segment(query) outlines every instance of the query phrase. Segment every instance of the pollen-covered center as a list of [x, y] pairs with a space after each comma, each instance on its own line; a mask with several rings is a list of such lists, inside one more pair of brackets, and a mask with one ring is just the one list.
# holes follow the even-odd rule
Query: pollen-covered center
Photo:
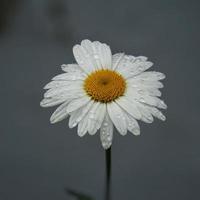
[[93, 100], [98, 101], [103, 103], [107, 103], [112, 101], [123, 95], [125, 91], [126, 87], [126, 83], [124, 79], [121, 75], [114, 71], [108, 70], [106, 70], [102, 69], [104, 70], [99, 70], [92, 73], [85, 79], [84, 84], [84, 88], [86, 92]]

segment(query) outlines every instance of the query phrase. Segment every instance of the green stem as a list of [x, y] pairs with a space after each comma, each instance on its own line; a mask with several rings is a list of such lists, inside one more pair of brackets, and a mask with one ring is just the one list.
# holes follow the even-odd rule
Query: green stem
[[106, 185], [105, 196], [105, 200], [111, 200], [110, 188], [111, 182], [110, 184], [111, 180], [111, 147], [105, 151], [106, 161]]

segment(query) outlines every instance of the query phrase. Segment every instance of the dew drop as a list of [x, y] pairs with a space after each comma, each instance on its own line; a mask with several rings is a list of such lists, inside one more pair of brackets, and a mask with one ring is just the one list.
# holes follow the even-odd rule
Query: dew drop
[[143, 97], [142, 96], [139, 100], [141, 101], [139, 102], [145, 103], [145, 101]]
[[99, 56], [96, 54], [94, 54], [94, 57], [95, 59], [99, 59]]
[[120, 119], [121, 117], [121, 115], [117, 115], [116, 117]]
[[73, 128], [78, 124], [76, 122], [72, 124], [72, 128]]
[[104, 126], [108, 126], [108, 123], [106, 122], [103, 123]]

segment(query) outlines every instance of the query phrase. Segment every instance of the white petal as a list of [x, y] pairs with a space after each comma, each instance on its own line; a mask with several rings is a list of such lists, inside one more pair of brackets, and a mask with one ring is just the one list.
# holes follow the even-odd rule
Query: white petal
[[55, 96], [62, 96], [60, 95], [68, 96], [70, 92], [71, 93], [73, 94], [77, 92], [76, 91], [80, 93], [84, 93], [82, 85], [84, 84], [81, 82], [76, 81], [76, 83], [72, 83], [74, 82], [68, 84], [68, 85], [61, 86], [58, 88], [52, 88], [47, 91], [44, 93], [44, 97], [47, 98]]
[[89, 101], [87, 104], [75, 111], [70, 114], [71, 115], [69, 119], [69, 128], [72, 128], [76, 126], [85, 116], [91, 107], [94, 102], [93, 101]]
[[120, 97], [120, 98], [116, 100], [116, 103], [120, 105], [121, 109], [122, 108], [132, 116], [136, 119], [141, 119], [141, 114], [136, 105], [137, 105], [137, 102], [133, 101], [135, 100], [130, 98], [132, 97], [125, 96], [124, 97]]
[[127, 133], [127, 129], [126, 122], [122, 109], [114, 102], [110, 103], [108, 103], [107, 106], [107, 110], [110, 117], [117, 130], [118, 130], [121, 135], [125, 135]]
[[131, 76], [134, 76], [139, 74], [144, 71], [148, 69], [152, 66], [153, 66], [153, 63], [149, 61], [145, 61], [147, 62], [137, 62], [139, 63], [136, 62], [133, 66], [133, 68], [135, 69], [131, 70]]
[[[110, 69], [112, 68], [112, 56], [111, 51], [109, 46], [105, 44], [101, 44], [100, 49], [101, 54], [99, 55], [101, 55], [100, 59], [103, 66], [103, 68]], [[100, 43], [99, 44], [100, 46]]]
[[70, 113], [76, 110], [85, 105], [90, 101], [91, 101], [91, 97], [90, 99], [89, 97], [85, 95], [85, 96], [82, 97], [74, 100], [70, 102], [67, 108], [67, 112]]
[[147, 61], [148, 58], [144, 56], [139, 56], [135, 57], [135, 58], [133, 62], [139, 61], [142, 62]]
[[65, 102], [56, 109], [52, 115], [50, 119], [51, 124], [52, 123], [56, 123], [64, 119], [68, 116], [68, 114], [66, 110], [67, 106], [69, 102], [70, 101], [67, 101]]
[[95, 102], [90, 110], [87, 115], [88, 115], [88, 131], [90, 135], [94, 135], [101, 126], [103, 120], [105, 115], [106, 109], [106, 105], [101, 103]]
[[163, 73], [159, 72], [151, 71], [148, 71], [144, 72], [134, 77], [136, 79], [140, 79], [152, 81], [155, 81], [164, 79], [166, 77]]
[[64, 100], [62, 99], [66, 100], [71, 99], [75, 99], [80, 98], [85, 96], [85, 93], [80, 90], [70, 90], [72, 91], [67, 91], [56, 94], [50, 97], [45, 97], [45, 99], [59, 99]]
[[67, 80], [71, 81], [80, 80], [84, 80], [86, 77], [85, 73], [81, 72], [74, 72], [70, 73], [66, 73], [60, 74], [52, 78], [52, 80], [60, 80], [67, 81]]
[[131, 78], [127, 80], [127, 84], [131, 87], [137, 88], [141, 88], [141, 89], [145, 88], [149, 89], [147, 88], [163, 88], [163, 84], [161, 82], [157, 81], [152, 81], [140, 79]]
[[[111, 69], [112, 60], [112, 56], [111, 51], [109, 46], [103, 43], [101, 43], [98, 41], [91, 42], [90, 40], [84, 40], [81, 43], [81, 49], [80, 46], [77, 46], [74, 51], [74, 56], [81, 67], [83, 64], [83, 68], [85, 68], [84, 62], [85, 64], [86, 62], [91, 64], [94, 70], [105, 68], [103, 69]], [[90, 69], [86, 71], [89, 73], [92, 70]]]
[[57, 88], [69, 85], [69, 81], [52, 81], [50, 82], [44, 86], [44, 90], [45, 89]]
[[149, 88], [145, 88], [143, 90], [139, 89], [138, 88], [138, 93], [141, 95], [145, 95], [156, 96], [160, 97], [161, 96], [161, 92], [156, 88], [157, 89]]
[[89, 59], [90, 59], [93, 65], [93, 66], [96, 70], [101, 69], [102, 69], [102, 65], [100, 59], [100, 55], [101, 57], [99, 50], [98, 51], [98, 47], [94, 42], [90, 42], [92, 41], [85, 39], [87, 40], [84, 40], [81, 42], [81, 46], [87, 51]]
[[153, 118], [151, 114], [151, 113], [146, 106], [140, 103], [137, 105], [137, 106], [140, 111], [141, 115], [142, 115], [141, 120], [147, 123], [152, 123], [153, 122]]
[[126, 112], [125, 113], [125, 119], [126, 117], [128, 131], [129, 131], [135, 135], [138, 136], [136, 135], [140, 135], [140, 128], [138, 123], [137, 120], [136, 120], [130, 115]]
[[61, 67], [62, 70], [69, 73], [78, 72], [83, 72], [81, 68], [80, 69], [79, 65], [75, 64], [62, 64]]
[[94, 129], [98, 119], [97, 118], [96, 112], [98, 108], [98, 106], [101, 104], [98, 102], [94, 102], [91, 108], [87, 114], [88, 124], [88, 131], [90, 135], [92, 135], [96, 133], [95, 129], [93, 132], [93, 128]]
[[134, 64], [130, 64], [129, 62], [129, 65], [127, 60], [127, 66], [123, 67], [125, 68], [119, 68], [121, 69], [117, 71], [124, 76], [126, 78], [130, 78], [135, 76], [150, 68], [153, 64], [153, 63], [149, 61], [143, 62], [135, 62]]
[[152, 62], [147, 61], [146, 62], [147, 58], [142, 56], [137, 57], [126, 55], [122, 57], [124, 58], [122, 59], [121, 59], [116, 70], [126, 78], [134, 77], [135, 76], [150, 68], [153, 64]]
[[72, 84], [75, 85], [83, 85], [83, 81], [81, 80], [77, 80], [75, 81], [52, 81], [45, 85], [44, 89], [50, 89], [55, 88], [53, 89], [64, 87], [68, 87], [72, 85]]
[[78, 126], [78, 131], [77, 131], [79, 136], [81, 137], [85, 135], [87, 133], [88, 127], [88, 119], [86, 115], [79, 123]]
[[[98, 103], [95, 102], [92, 106], [88, 113], [82, 119], [79, 123], [78, 126], [78, 135], [81, 136], [85, 135], [88, 132], [92, 135], [96, 133], [96, 132], [100, 127], [102, 123], [104, 117], [105, 111], [105, 105], [103, 106]], [[101, 115], [103, 116], [98, 115], [97, 116], [98, 112], [102, 112]], [[96, 110], [96, 114], [95, 112]]]
[[142, 61], [147, 61], [140, 58], [136, 57], [132, 55], [125, 55], [125, 59], [126, 59], [130, 62], [132, 63], [130, 64], [133, 64], [137, 61], [144, 62]]
[[136, 56], [136, 57], [132, 55], [125, 55], [125, 59], [130, 60], [128, 61], [132, 64], [135, 64], [137, 62], [138, 63], [139, 62], [143, 62], [147, 61], [148, 58], [144, 56]]
[[73, 48], [73, 53], [75, 58], [77, 62], [84, 72], [89, 73], [90, 73], [95, 70], [95, 69], [92, 62], [89, 57], [89, 55], [85, 49], [80, 45], [75, 45]]
[[108, 54], [105, 58], [105, 56], [103, 52], [103, 48], [104, 48], [102, 43], [98, 42], [99, 41], [94, 41], [93, 44], [93, 48], [95, 53], [94, 56], [97, 63], [98, 69], [102, 69], [103, 67], [103, 69], [110, 68], [111, 64], [110, 65], [112, 56], [111, 51], [109, 47], [106, 48], [108, 48], [107, 52], [108, 50]]
[[120, 58], [119, 62], [118, 62], [116, 67], [115, 70], [121, 74], [124, 75], [124, 73], [128, 72], [132, 69], [132, 65], [133, 65], [130, 59], [131, 57], [131, 59], [135, 59], [135, 57], [133, 56], [124, 55]]
[[144, 95], [156, 96], [160, 97], [161, 95], [161, 91], [160, 93], [159, 89], [155, 88], [141, 88], [129, 87], [131, 91], [132, 90], [136, 92], [134, 93], [137, 93], [138, 98], [140, 95], [140, 97]]
[[108, 114], [106, 112], [106, 114], [101, 127], [100, 130], [100, 137], [102, 145], [104, 149], [108, 149], [112, 144], [113, 136], [113, 124]]
[[141, 86], [135, 87], [133, 87], [129, 84], [127, 84], [127, 89], [125, 95], [125, 96], [129, 96], [128, 97], [133, 99], [137, 99], [137, 100], [143, 97], [144, 96], [161, 96], [161, 92], [156, 88], [149, 88], [145, 87], [147, 88]]
[[45, 98], [40, 102], [40, 106], [43, 107], [50, 107], [58, 105], [62, 103], [68, 99], [66, 98]]
[[165, 104], [163, 100], [159, 99], [159, 98], [146, 95], [144, 95], [138, 99], [139, 102], [150, 105], [151, 106], [153, 106], [164, 109], [167, 109], [167, 105]]
[[163, 121], [167, 120], [166, 119], [166, 118], [161, 111], [160, 112], [157, 108], [153, 107], [148, 107], [148, 108], [154, 117], [155, 117]]
[[114, 54], [112, 57], [112, 70], [115, 70], [118, 66], [121, 60], [123, 60], [124, 54], [125, 53], [116, 53], [118, 54]]

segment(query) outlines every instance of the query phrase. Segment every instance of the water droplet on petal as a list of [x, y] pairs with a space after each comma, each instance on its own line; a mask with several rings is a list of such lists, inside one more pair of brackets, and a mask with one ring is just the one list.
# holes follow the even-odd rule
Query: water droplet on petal
[[103, 123], [104, 126], [108, 126], [108, 123], [106, 122]]
[[120, 119], [121, 117], [120, 113], [119, 115], [115, 116]]
[[95, 59], [99, 59], [99, 56], [96, 54], [94, 54], [94, 57]]
[[76, 122], [72, 124], [72, 128], [73, 128], [78, 124]]
[[139, 98], [140, 102], [145, 103], [145, 101], [143, 97], [141, 97]]

